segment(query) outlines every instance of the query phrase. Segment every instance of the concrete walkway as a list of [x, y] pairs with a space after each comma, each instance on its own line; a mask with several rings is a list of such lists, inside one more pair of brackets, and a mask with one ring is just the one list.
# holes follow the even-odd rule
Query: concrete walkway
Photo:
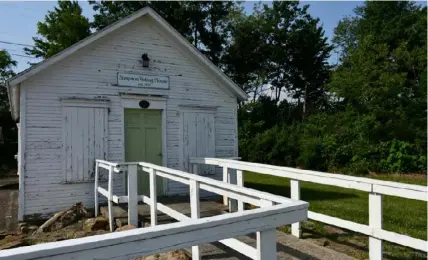
[[[356, 259], [349, 256], [312, 243], [302, 239], [298, 239], [295, 237], [284, 233], [280, 231], [277, 231], [277, 259], [292, 260], [302, 259], [325, 260], [349, 260]], [[244, 260], [251, 259], [217, 242], [215, 243], [201, 245], [202, 259]], [[239, 240], [254, 247], [256, 246], [255, 234], [246, 236], [238, 237]], [[191, 249], [186, 249], [190, 256], [191, 254]]]

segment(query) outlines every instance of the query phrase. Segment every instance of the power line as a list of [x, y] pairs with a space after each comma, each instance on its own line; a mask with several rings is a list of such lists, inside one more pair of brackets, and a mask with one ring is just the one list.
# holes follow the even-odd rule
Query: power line
[[30, 47], [34, 47], [35, 46], [31, 45], [21, 43], [17, 43], [5, 41], [1, 41], [0, 39], [0, 43], [15, 45]]
[[22, 57], [26, 58], [39, 59], [37, 57], [22, 55], [18, 54], [10, 53], [10, 55]]

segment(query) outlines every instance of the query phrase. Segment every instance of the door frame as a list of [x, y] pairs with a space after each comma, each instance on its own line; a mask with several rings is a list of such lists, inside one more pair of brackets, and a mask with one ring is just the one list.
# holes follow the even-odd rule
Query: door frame
[[[157, 110], [161, 110], [162, 145], [162, 166], [167, 167], [167, 143], [166, 136], [167, 138], [166, 123], [166, 115], [167, 97], [150, 96], [138, 94], [125, 94], [120, 96], [121, 100], [121, 107], [122, 137], [122, 161], [125, 162], [125, 120], [124, 122], [125, 109], [142, 109], [139, 105], [140, 100], [146, 100], [150, 102], [150, 106], [145, 109]], [[168, 179], [162, 177], [163, 181], [163, 195], [168, 195]], [[123, 180], [124, 189], [126, 184], [125, 174]]]

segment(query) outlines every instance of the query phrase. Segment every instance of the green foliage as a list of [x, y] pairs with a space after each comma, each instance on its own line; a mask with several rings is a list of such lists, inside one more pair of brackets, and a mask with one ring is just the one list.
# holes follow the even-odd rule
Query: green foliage
[[14, 157], [17, 151], [17, 130], [16, 126], [11, 117], [9, 109], [9, 105], [8, 98], [7, 89], [5, 84], [7, 79], [15, 75], [11, 68], [17, 64], [11, 57], [8, 52], [4, 50], [0, 50], [0, 166], [6, 165], [10, 167], [16, 167]]
[[275, 102], [279, 102], [281, 97], [287, 92], [290, 97], [303, 103], [304, 110], [309, 111], [324, 105], [325, 95], [324, 85], [328, 78], [330, 68], [327, 63], [332, 47], [327, 42], [323, 29], [319, 24], [319, 20], [312, 17], [307, 13], [308, 5], [303, 6], [295, 1], [273, 1], [272, 6], [266, 5], [256, 7], [252, 15], [238, 17], [234, 21], [231, 31], [232, 40], [223, 59], [226, 71], [247, 93], [252, 94], [254, 100], [263, 93], [263, 88], [267, 83], [273, 93]]
[[418, 154], [418, 152], [413, 145], [407, 142], [402, 141], [394, 139], [391, 144], [387, 158], [382, 160], [382, 162], [387, 170], [393, 172], [407, 172], [424, 171], [427, 163], [427, 159], [425, 155]]
[[[296, 103], [286, 101], [274, 108], [270, 108], [263, 121], [253, 121], [257, 111], [244, 111], [239, 114], [246, 125], [250, 124], [246, 120], [256, 123], [252, 134], [240, 137], [248, 137], [240, 147], [240, 151], [247, 160], [301, 167], [311, 169], [341, 172], [352, 174], [365, 174], [371, 172], [426, 172], [427, 132], [427, 87], [427, 58], [426, 7], [422, 8], [411, 2], [367, 2], [355, 9], [356, 16], [348, 17], [341, 21], [335, 31], [334, 43], [341, 53], [341, 62], [333, 71], [330, 78], [325, 74], [320, 88], [329, 90], [315, 94], [325, 105], [316, 105], [306, 117], [301, 108], [300, 97]], [[276, 125], [270, 128], [259, 127], [262, 122], [267, 122], [275, 117]], [[267, 108], [263, 101], [258, 104], [253, 102], [251, 106], [262, 111]], [[296, 86], [302, 92], [304, 85], [294, 83], [292, 89]], [[282, 114], [284, 103], [288, 109], [288, 115]], [[294, 46], [289, 52], [299, 52], [299, 47]], [[308, 58], [303, 64], [310, 63], [312, 58]], [[308, 105], [317, 103], [312, 100]]]
[[37, 22], [37, 33], [42, 37], [33, 37], [34, 44], [34, 48], [25, 48], [26, 53], [35, 57], [48, 58], [52, 56], [66, 48], [90, 35], [90, 25], [88, 19], [82, 15], [82, 10], [77, 1], [58, 1], [58, 7], [55, 7], [53, 11], [49, 11], [45, 18], [45, 22]]

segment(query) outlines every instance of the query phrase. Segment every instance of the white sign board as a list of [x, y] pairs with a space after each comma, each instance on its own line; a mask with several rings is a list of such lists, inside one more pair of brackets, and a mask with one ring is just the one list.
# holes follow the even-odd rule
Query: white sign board
[[119, 86], [139, 87], [146, 88], [147, 88], [169, 89], [169, 77], [165, 76], [142, 75], [142, 74], [121, 73], [119, 72], [117, 76]]

